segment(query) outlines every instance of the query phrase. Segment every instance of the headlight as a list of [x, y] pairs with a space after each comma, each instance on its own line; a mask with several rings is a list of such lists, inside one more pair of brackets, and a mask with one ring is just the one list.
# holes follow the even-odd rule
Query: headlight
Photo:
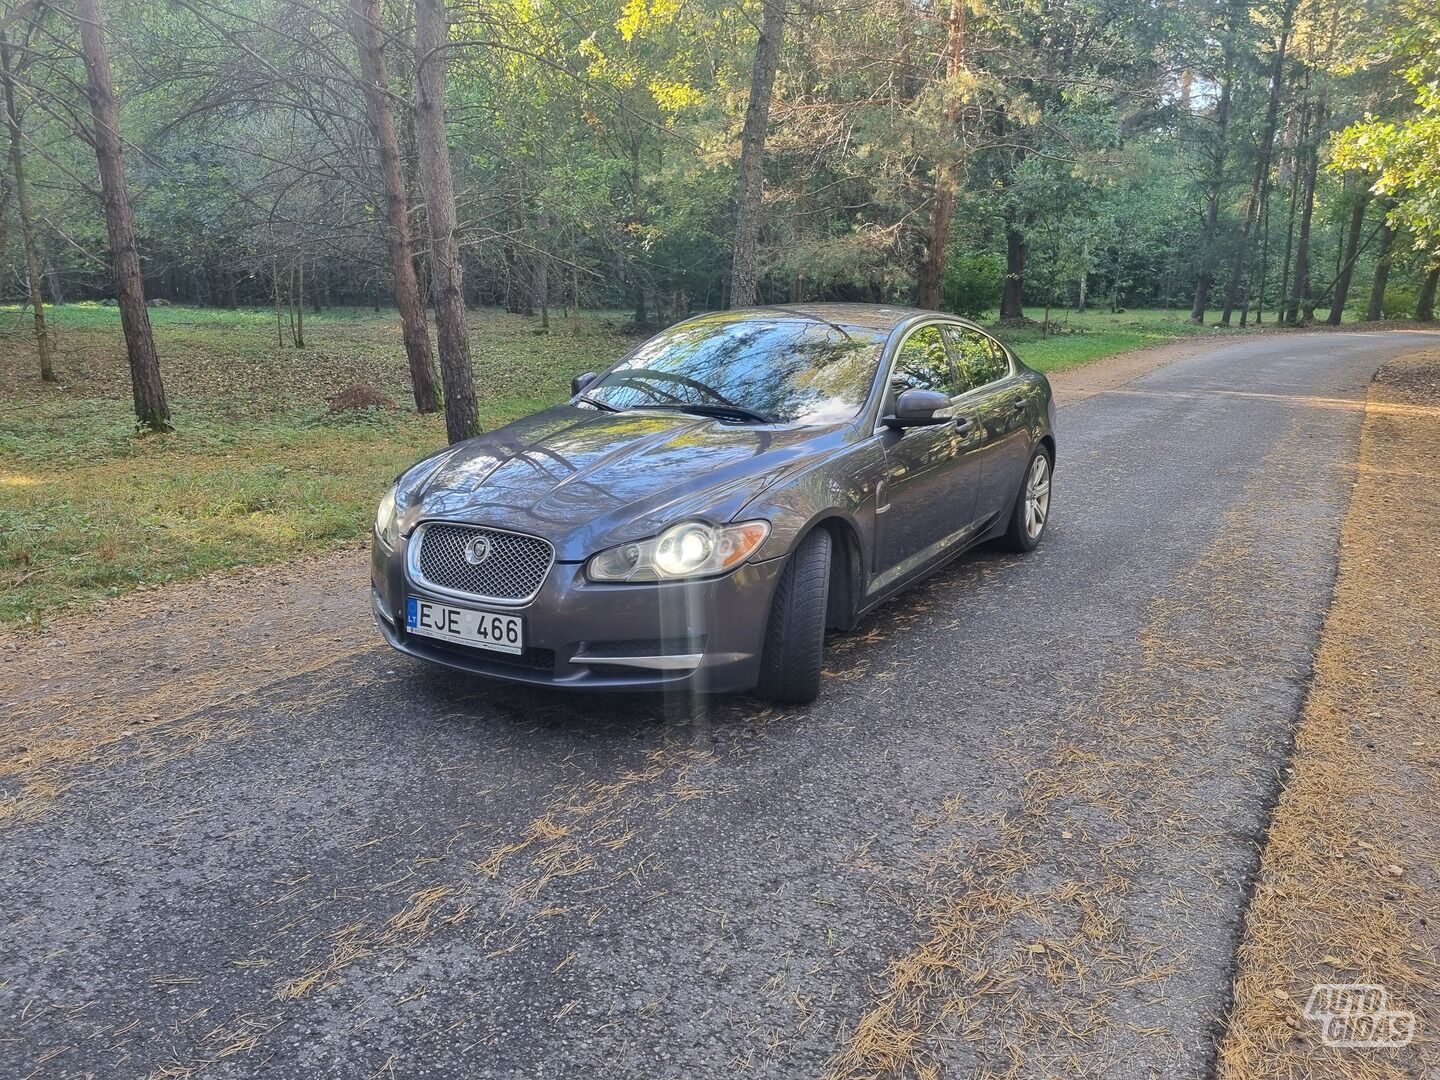
[[397, 487], [394, 484], [382, 499], [377, 510], [375, 525], [375, 533], [387, 549], [393, 549], [399, 538], [398, 510], [396, 500]]
[[601, 552], [590, 559], [586, 575], [595, 582], [640, 582], [711, 576], [723, 573], [740, 564], [758, 549], [770, 532], [768, 522], [754, 521], [715, 527], [702, 522], [684, 522], [649, 540], [629, 543]]

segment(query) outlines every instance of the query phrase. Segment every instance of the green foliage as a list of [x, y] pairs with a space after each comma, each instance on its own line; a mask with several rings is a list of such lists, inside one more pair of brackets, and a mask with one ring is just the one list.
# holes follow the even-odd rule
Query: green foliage
[[1418, 299], [1418, 289], [1407, 286], [1392, 287], [1387, 288], [1382, 301], [1382, 316], [1386, 319], [1409, 319], [1415, 316]]
[[[767, 141], [760, 262], [764, 299], [912, 300], [938, 178], [950, 167], [961, 180], [948, 247], [959, 252], [1003, 251], [1015, 235], [1029, 243], [1024, 298], [1061, 307], [1078, 299], [1082, 279], [1093, 304], [1170, 302], [1193, 289], [1208, 176], [1222, 156], [1215, 288], [1225, 284], [1264, 109], [1264, 72], [1275, 43], [1280, 5], [1246, 4], [1232, 32], [1226, 3], [1171, 10], [1104, 0], [1060, 0], [1053, 4], [969, 5], [963, 56], [950, 73], [945, 7], [862, 4], [789, 15]], [[454, 5], [447, 92], [469, 302], [531, 309], [538, 264], [548, 266], [548, 302], [631, 308], [652, 324], [724, 303], [731, 256], [736, 156], [756, 38], [756, 5], [603, 0], [583, 12], [541, 0], [526, 4]], [[218, 0], [202, 6], [115, 4], [108, 21], [148, 292], [176, 302], [268, 306], [300, 289], [326, 304], [364, 304], [389, 286], [372, 150], [355, 83], [355, 55], [340, 0]], [[1416, 231], [1434, 208], [1436, 18], [1419, 0], [1369, 13], [1327, 1], [1298, 7], [1281, 129], [1294, 132], [1323, 85], [1334, 124], [1378, 112], [1336, 144], [1337, 167], [1374, 169]], [[75, 24], [49, 4], [25, 19], [21, 105], [43, 258], [70, 297], [106, 294], [105, 229], [89, 184], [94, 156], [65, 118], [87, 112], [73, 52]], [[387, 58], [402, 136], [414, 92], [408, 3], [384, 3]], [[1272, 296], [1287, 223], [1286, 152], [1276, 158], [1268, 230]], [[1394, 115], [1396, 49], [1410, 67], [1409, 111]], [[1228, 146], [1218, 145], [1217, 90], [1234, 82]], [[1314, 229], [1311, 265], [1331, 264], [1334, 229]], [[13, 238], [3, 285], [16, 298], [22, 278]], [[1328, 221], [1335, 189], [1322, 183], [1315, 221]]]
[[942, 287], [942, 305], [944, 310], [976, 320], [998, 308], [1004, 283], [1004, 266], [1000, 257], [987, 253], [966, 253], [952, 256], [948, 259]]
[[1440, 248], [1440, 15], [1433, 3], [1411, 1], [1401, 6], [1407, 18], [1395, 36], [1396, 49], [1410, 61], [1403, 73], [1413, 92], [1413, 103], [1405, 117], [1394, 120], [1371, 117], [1343, 129], [1333, 141], [1330, 168], [1335, 171], [1360, 170], [1374, 177], [1373, 190], [1395, 200], [1394, 218], [1413, 230], [1417, 246], [1434, 251]]

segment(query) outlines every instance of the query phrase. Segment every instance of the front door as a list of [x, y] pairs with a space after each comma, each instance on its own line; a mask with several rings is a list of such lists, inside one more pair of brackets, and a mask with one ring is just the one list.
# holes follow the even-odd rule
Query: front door
[[[877, 545], [872, 589], [879, 590], [923, 567], [967, 536], [973, 523], [980, 469], [973, 453], [981, 444], [980, 429], [974, 418], [953, 410], [945, 423], [899, 431], [887, 429], [878, 435], [885, 453], [885, 471], [877, 497]], [[954, 399], [960, 389], [938, 324], [926, 324], [911, 331], [899, 348], [891, 372], [885, 411], [893, 408], [894, 398], [907, 389], [936, 390]]]
[[949, 324], [944, 329], [964, 397], [957, 404], [976, 422], [981, 442], [975, 455], [980, 465], [975, 517], [983, 522], [993, 521], [998, 515], [1010, 513], [1029, 457], [1028, 409], [1033, 388], [1032, 383], [1015, 375], [1002, 345], [978, 330]]

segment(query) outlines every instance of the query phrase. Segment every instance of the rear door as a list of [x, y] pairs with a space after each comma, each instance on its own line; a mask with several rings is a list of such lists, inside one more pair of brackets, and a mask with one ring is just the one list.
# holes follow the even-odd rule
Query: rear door
[[1001, 343], [980, 331], [954, 323], [944, 326], [944, 335], [953, 357], [964, 395], [956, 404], [976, 420], [980, 444], [974, 455], [980, 465], [974, 517], [991, 521], [996, 515], [1009, 512], [1018, 489], [1030, 450], [1027, 411], [1032, 384], [1017, 375]]
[[[975, 503], [980, 473], [972, 452], [980, 445], [979, 428], [968, 415], [952, 410], [946, 423], [897, 431], [885, 428], [876, 433], [885, 451], [886, 467], [877, 497], [877, 534], [874, 588], [882, 588], [921, 567], [965, 535], [974, 518]], [[929, 322], [911, 330], [896, 352], [882, 414], [890, 412], [898, 395], [909, 388], [939, 391], [956, 401], [962, 392], [939, 325]]]

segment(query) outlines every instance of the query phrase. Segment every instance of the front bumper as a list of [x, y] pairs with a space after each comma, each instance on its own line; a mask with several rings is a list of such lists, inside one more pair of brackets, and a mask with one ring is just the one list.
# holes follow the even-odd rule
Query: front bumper
[[[755, 686], [772, 595], [786, 558], [745, 564], [725, 577], [689, 582], [600, 585], [586, 579], [581, 563], [554, 563], [534, 600], [517, 607], [462, 601], [413, 582], [406, 570], [406, 540], [389, 553], [377, 541], [372, 544], [372, 607], [382, 635], [397, 651], [449, 667], [510, 682], [587, 690], [717, 692], [743, 691]], [[405, 600], [409, 595], [446, 604], [521, 616], [525, 621], [525, 651], [520, 656], [502, 654], [405, 632]]]

